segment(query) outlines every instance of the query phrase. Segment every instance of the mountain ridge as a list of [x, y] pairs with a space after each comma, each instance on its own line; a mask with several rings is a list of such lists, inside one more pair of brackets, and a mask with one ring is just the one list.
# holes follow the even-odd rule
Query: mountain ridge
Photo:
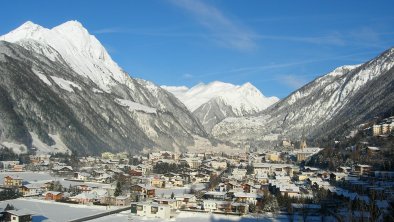
[[[253, 117], [242, 118], [229, 118], [225, 119], [213, 128], [212, 134], [220, 139], [231, 138], [238, 141], [251, 140], [256, 140], [268, 142], [276, 141], [282, 137], [294, 139], [299, 139], [304, 131], [308, 136], [316, 138], [327, 136], [322, 128], [324, 126], [334, 126], [329, 122], [334, 120], [338, 114], [344, 110], [354, 108], [355, 110], [364, 109], [364, 105], [357, 107], [352, 106], [357, 102], [353, 98], [363, 87], [368, 85], [377, 80], [377, 77], [390, 75], [389, 71], [394, 65], [394, 49], [392, 48], [361, 65], [347, 66], [339, 67], [328, 73], [308, 83], [277, 103]], [[373, 92], [381, 95], [392, 96], [393, 92], [380, 87], [381, 93], [371, 88], [363, 91], [371, 98], [374, 98]], [[364, 119], [364, 116], [377, 114], [377, 112], [365, 113], [356, 112], [361, 116], [353, 117], [348, 115], [346, 118], [357, 119]], [[380, 106], [380, 110], [388, 109], [392, 106], [391, 102], [384, 106]], [[341, 125], [341, 121], [336, 120], [338, 125]], [[348, 126], [350, 127], [354, 126], [355, 122]], [[344, 117], [343, 122], [348, 121]], [[385, 98], [378, 98], [379, 101]]]
[[[86, 153], [96, 153], [102, 150], [124, 150], [132, 152], [136, 152], [148, 149], [167, 149], [184, 150], [194, 145], [196, 138], [207, 140], [207, 134], [199, 122], [176, 97], [151, 82], [132, 78], [113, 62], [109, 55], [96, 38], [88, 33], [79, 22], [68, 22], [51, 29], [47, 29], [29, 22], [9, 33], [0, 37], [1, 42], [0, 49], [2, 80], [1, 87], [3, 94], [7, 94], [8, 100], [3, 100], [2, 106], [14, 108], [6, 110], [14, 119], [16, 124], [20, 120], [23, 124], [19, 125], [24, 134], [16, 137], [6, 133], [13, 129], [13, 125], [3, 119], [0, 129], [0, 144], [10, 144], [15, 141], [26, 149], [30, 149], [36, 144], [46, 144], [43, 149], [49, 150], [54, 142], [51, 135], [57, 135], [56, 140], [61, 137], [61, 142], [67, 145], [68, 149]], [[82, 41], [72, 41], [59, 32], [72, 33], [69, 29], [75, 29], [87, 38]], [[22, 78], [32, 80], [30, 85], [23, 82]], [[52, 98], [57, 98], [55, 105], [50, 102]], [[36, 95], [26, 93], [36, 91]], [[67, 123], [75, 123], [70, 126], [70, 131]], [[34, 140], [37, 134], [40, 141]], [[57, 121], [62, 118], [65, 122]], [[43, 92], [46, 96], [40, 96]], [[62, 104], [59, 108], [56, 104]], [[67, 110], [68, 114], [62, 112]]]
[[251, 115], [260, 112], [280, 100], [276, 97], [266, 97], [254, 86], [248, 82], [241, 85], [235, 85], [218, 81], [215, 81], [207, 84], [200, 83], [190, 88], [190, 89], [184, 86], [179, 87], [167, 86], [161, 86], [165, 89], [171, 92], [187, 106], [200, 121], [209, 133], [215, 125], [227, 117], [231, 117]]

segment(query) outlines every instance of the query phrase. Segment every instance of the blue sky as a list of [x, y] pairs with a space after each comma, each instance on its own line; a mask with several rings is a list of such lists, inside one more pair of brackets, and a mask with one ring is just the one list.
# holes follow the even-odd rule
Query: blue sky
[[261, 90], [267, 96], [277, 96], [282, 98], [306, 83], [341, 65], [363, 63], [387, 49], [394, 46], [394, 1], [290, 1], [226, 0], [197, 1], [181, 0], [101, 1], [58, 1], [26, 1], [14, 0], [1, 2], [2, 10], [0, 14], [0, 33], [5, 34], [28, 20], [46, 27], [50, 28], [69, 20], [78, 20], [103, 43], [115, 61], [132, 76], [149, 80], [161, 85], [185, 85], [189, 87], [201, 82], [210, 82], [216, 80], [238, 84], [250, 82]]

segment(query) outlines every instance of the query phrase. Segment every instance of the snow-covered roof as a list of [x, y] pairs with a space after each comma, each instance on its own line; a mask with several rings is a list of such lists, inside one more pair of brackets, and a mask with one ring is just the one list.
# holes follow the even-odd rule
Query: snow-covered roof
[[261, 195], [253, 193], [237, 192], [238, 193], [234, 193], [234, 195], [237, 199], [238, 197], [241, 198], [261, 198]]

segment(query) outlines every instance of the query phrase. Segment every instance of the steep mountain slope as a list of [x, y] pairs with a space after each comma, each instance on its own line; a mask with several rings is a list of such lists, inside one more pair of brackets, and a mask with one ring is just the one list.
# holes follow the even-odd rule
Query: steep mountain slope
[[348, 129], [362, 120], [391, 108], [394, 104], [394, 100], [388, 100], [393, 97], [392, 83], [392, 68], [394, 65], [394, 49], [390, 49], [374, 59], [362, 65], [340, 67], [329, 73], [311, 82], [261, 113], [254, 117], [240, 118], [229, 118], [224, 120], [213, 128], [212, 134], [221, 139], [230, 138], [234, 140], [259, 140], [263, 141], [276, 140], [280, 135], [296, 139], [300, 137], [303, 131], [310, 136], [317, 137], [328, 136], [328, 133], [335, 133], [335, 130], [339, 129], [343, 130], [345, 123]]
[[35, 147], [50, 150], [68, 149], [88, 153], [96, 153], [102, 150], [124, 150], [136, 152], [149, 148], [181, 149], [194, 144], [195, 138], [206, 137], [206, 133], [201, 125], [182, 103], [171, 94], [150, 82], [132, 78], [118, 67], [95, 37], [89, 34], [80, 23], [71, 20], [50, 30], [29, 22], [0, 38], [0, 54], [0, 94], [0, 143], [7, 146], [27, 148]]
[[171, 92], [185, 104], [201, 122], [205, 128], [207, 132], [210, 132], [215, 125], [227, 117], [236, 117], [254, 114], [259, 112], [265, 109], [279, 100], [277, 97], [266, 97], [255, 87], [251, 83], [246, 83], [241, 86], [216, 81], [208, 84], [201, 83], [189, 89], [186, 87], [177, 87], [161, 86]]

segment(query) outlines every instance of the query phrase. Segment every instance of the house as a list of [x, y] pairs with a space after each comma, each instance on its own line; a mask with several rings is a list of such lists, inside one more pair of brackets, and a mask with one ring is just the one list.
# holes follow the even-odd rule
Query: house
[[380, 152], [380, 148], [379, 147], [369, 146], [368, 147], [368, 153], [369, 155], [373, 155], [379, 153]]
[[153, 179], [152, 177], [151, 184], [151, 185], [157, 188], [164, 188], [166, 184], [166, 181], [163, 179], [158, 177], [154, 177]]
[[217, 206], [217, 202], [219, 201], [211, 200], [204, 200], [203, 203], [203, 210], [210, 212], [216, 211], [218, 209]]
[[130, 171], [128, 172], [130, 176], [142, 176], [143, 174], [141, 170], [131, 169], [132, 170], [128, 170]]
[[210, 164], [213, 169], [226, 169], [227, 167], [227, 162], [223, 160], [222, 161], [218, 161], [214, 160], [215, 161], [211, 161]]
[[372, 130], [372, 132], [373, 136], [377, 136], [381, 134], [382, 134], [381, 126], [379, 125], [373, 125]]
[[347, 173], [351, 172], [352, 168], [350, 167], [348, 167], [342, 166], [337, 169], [338, 172]]
[[16, 164], [18, 165], [14, 165], [12, 169], [12, 171], [19, 172], [21, 172], [25, 170], [25, 165]]
[[22, 183], [23, 179], [18, 176], [6, 176], [5, 178], [4, 176], [4, 181], [3, 185], [6, 187], [18, 187], [22, 185]]
[[176, 201], [176, 208], [180, 209], [181, 208], [191, 208], [196, 206], [197, 199], [196, 199], [195, 195], [189, 194], [182, 194], [180, 195], [176, 195], [174, 196]]
[[88, 173], [82, 172], [75, 172], [74, 175], [74, 179], [80, 181], [86, 181], [92, 176]]
[[106, 183], [108, 184], [112, 182], [113, 180], [112, 176], [106, 173], [105, 173], [101, 175], [96, 177], [95, 178], [96, 181], [102, 183]]
[[182, 179], [172, 179], [171, 182], [173, 186], [182, 187], [183, 187], [184, 183], [184, 180]]
[[362, 175], [367, 174], [372, 170], [372, 166], [368, 165], [364, 165], [361, 164], [357, 165], [356, 165], [354, 170], [357, 174]]
[[38, 196], [42, 194], [43, 192], [42, 186], [38, 184], [25, 184], [27, 185], [23, 185], [19, 188], [19, 192], [22, 193], [23, 196]]
[[236, 192], [238, 193], [234, 193], [234, 201], [239, 203], [243, 203], [252, 204], [256, 205], [257, 203], [258, 202], [262, 200], [262, 196], [258, 194], [248, 193], [240, 192]]
[[168, 205], [173, 209], [176, 209], [177, 207], [177, 203], [176, 199], [161, 198], [157, 198], [153, 200], [155, 202], [159, 204]]
[[257, 182], [261, 184], [265, 184], [268, 183], [269, 179], [267, 174], [258, 174], [254, 176], [256, 177], [255, 178]]
[[233, 178], [237, 180], [241, 180], [245, 178], [246, 176], [247, 171], [246, 169], [236, 168], [234, 170], [233, 168], [232, 174]]
[[106, 195], [108, 196], [101, 196], [100, 198], [100, 202], [101, 204], [110, 205], [115, 205], [116, 203], [116, 198], [112, 196]]
[[296, 155], [297, 161], [299, 162], [303, 161], [307, 159], [313, 155], [323, 150], [322, 148], [312, 147], [310, 148], [304, 148], [300, 150], [294, 151], [294, 152]]
[[240, 203], [235, 202], [231, 203], [231, 212], [233, 213], [240, 214], [244, 215], [242, 214], [248, 214], [249, 212], [249, 204], [245, 203]]
[[131, 198], [127, 196], [117, 196], [119, 197], [115, 197], [115, 205], [118, 206], [129, 206], [131, 202]]
[[92, 187], [89, 186], [85, 184], [83, 184], [76, 186], [76, 187], [79, 192], [88, 192], [92, 190]]
[[200, 183], [209, 182], [210, 176], [207, 174], [199, 173], [195, 175], [194, 174], [191, 178], [191, 181], [194, 183]]
[[257, 163], [253, 165], [253, 170], [254, 174], [265, 174], [269, 175], [271, 172], [271, 166], [270, 164], [262, 163]]
[[63, 198], [64, 194], [61, 192], [51, 191], [49, 191], [43, 194], [45, 198], [45, 200], [55, 200], [53, 201], [61, 200]]
[[0, 218], [1, 221], [20, 222], [31, 222], [32, 220], [32, 218], [33, 212], [29, 211], [25, 209], [20, 209], [22, 210], [8, 210], [1, 213], [3, 215], [2, 218]]
[[101, 170], [93, 170], [91, 173], [92, 176], [95, 177], [99, 177], [104, 175], [105, 173], [106, 175], [105, 171]]
[[0, 166], [1, 168], [6, 170], [7, 169], [12, 169], [15, 165], [19, 165], [21, 163], [18, 161], [0, 161]]
[[70, 166], [56, 166], [52, 168], [53, 173], [57, 174], [58, 175], [72, 175], [73, 173], [73, 168]]
[[142, 184], [136, 184], [138, 185], [134, 185], [131, 187], [131, 191], [139, 195], [138, 196], [139, 200], [145, 200], [147, 198], [153, 198], [155, 195], [155, 188], [151, 186]]
[[196, 169], [202, 164], [202, 160], [198, 158], [186, 158], [181, 160], [180, 159], [180, 163], [187, 163], [191, 169]]
[[271, 161], [276, 162], [281, 160], [281, 153], [279, 152], [270, 152], [272, 153], [268, 153], [266, 157], [267, 159]]
[[211, 200], [204, 200], [203, 203], [203, 210], [205, 211], [212, 212], [216, 212], [220, 211], [225, 212], [230, 212], [231, 210], [231, 202], [227, 201]]
[[82, 193], [81, 193], [75, 196], [70, 197], [69, 199], [76, 202], [84, 204], [91, 203], [95, 202], [95, 201], [99, 200], [98, 196], [94, 193], [86, 192]]
[[214, 191], [210, 191], [208, 192], [207, 192], [203, 195], [204, 199], [213, 200], [225, 200], [227, 196], [227, 193], [225, 192], [218, 192]]
[[335, 181], [343, 180], [347, 175], [348, 177], [348, 174], [346, 173], [334, 172], [330, 174], [330, 180]]
[[176, 213], [175, 209], [172, 209], [169, 205], [165, 205], [156, 203], [132, 203], [131, 206], [131, 213], [142, 217], [153, 218], [168, 219], [175, 218], [176, 214]]

